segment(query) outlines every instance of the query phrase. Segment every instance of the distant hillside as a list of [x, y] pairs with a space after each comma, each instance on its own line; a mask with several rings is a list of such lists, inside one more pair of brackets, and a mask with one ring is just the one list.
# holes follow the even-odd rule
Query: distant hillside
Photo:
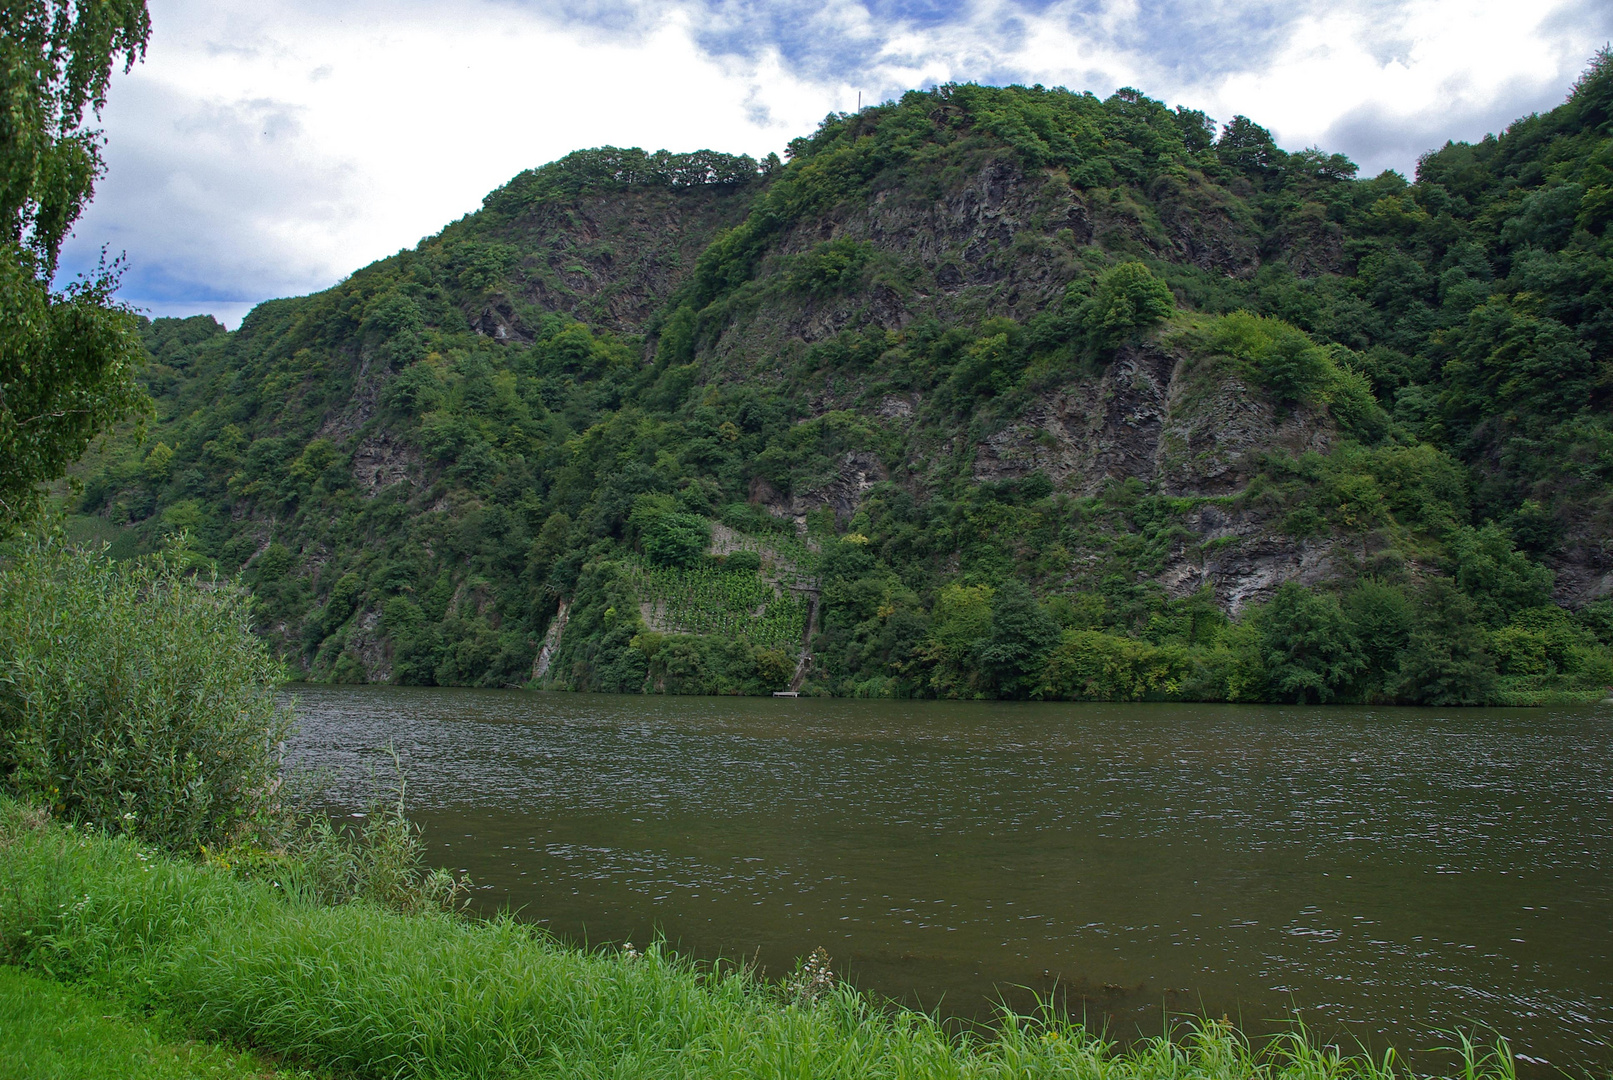
[[146, 326], [156, 420], [86, 461], [74, 529], [132, 552], [188, 530], [195, 553], [255, 587], [264, 632], [312, 679], [751, 694], [785, 688], [858, 695], [1458, 702], [1595, 699], [1613, 679], [1613, 232], [1613, 60], [1601, 53], [1564, 105], [1477, 144], [1450, 144], [1422, 159], [1413, 184], [1392, 172], [1364, 180], [1342, 155], [1280, 149], [1246, 117], [1223, 124], [1126, 90], [1106, 100], [1056, 89], [951, 85], [826, 121], [780, 160], [601, 148], [528, 171], [488, 196], [481, 210], [318, 295], [260, 304], [232, 334], [203, 317]]

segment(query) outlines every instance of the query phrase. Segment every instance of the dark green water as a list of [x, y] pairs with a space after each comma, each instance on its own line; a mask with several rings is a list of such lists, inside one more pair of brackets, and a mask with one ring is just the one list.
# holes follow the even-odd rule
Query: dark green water
[[695, 956], [757, 956], [773, 975], [819, 945], [863, 988], [956, 1015], [986, 1016], [994, 999], [1026, 1007], [1033, 993], [1056, 993], [1119, 1036], [1160, 1031], [1163, 1011], [1226, 1013], [1256, 1029], [1296, 1007], [1318, 1033], [1407, 1049], [1447, 1042], [1438, 1029], [1478, 1023], [1504, 1033], [1527, 1059], [1607, 1074], [1613, 1047], [1613, 709], [1478, 710], [1070, 705], [630, 697], [449, 690], [302, 687], [297, 754], [337, 771], [336, 804], [357, 805], [377, 747], [393, 741], [407, 765], [411, 813], [425, 825], [434, 860], [470, 872], [486, 909], [509, 905], [569, 938], [644, 943], [658, 932]]

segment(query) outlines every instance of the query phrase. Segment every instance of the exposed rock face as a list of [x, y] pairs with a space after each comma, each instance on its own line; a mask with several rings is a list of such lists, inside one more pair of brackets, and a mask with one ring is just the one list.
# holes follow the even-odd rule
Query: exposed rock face
[[1252, 475], [1256, 453], [1277, 449], [1325, 452], [1332, 442], [1330, 425], [1304, 408], [1280, 416], [1269, 404], [1254, 396], [1235, 378], [1220, 378], [1187, 371], [1183, 359], [1165, 348], [1124, 348], [1100, 378], [1074, 381], [1046, 394], [1027, 409], [1020, 420], [987, 437], [976, 451], [973, 473], [977, 481], [1013, 479], [1041, 470], [1060, 488], [1084, 495], [1096, 494], [1107, 480], [1137, 477], [1157, 486], [1164, 494], [1184, 496], [1223, 495], [1240, 489]]
[[1575, 535], [1566, 539], [1550, 562], [1556, 573], [1554, 596], [1557, 602], [1576, 607], [1613, 595], [1613, 537], [1613, 532], [1603, 536]]
[[361, 442], [352, 455], [352, 467], [355, 479], [368, 496], [373, 497], [385, 488], [398, 483], [418, 484], [420, 454], [414, 447], [398, 440], [389, 432], [383, 429], [375, 432]]
[[865, 494], [879, 482], [888, 479], [888, 472], [876, 454], [864, 451], [850, 451], [841, 456], [837, 476], [827, 484], [787, 496], [781, 494], [761, 478], [752, 482], [751, 501], [760, 504], [776, 517], [790, 519], [801, 529], [805, 528], [807, 513], [826, 507], [832, 509], [837, 521], [843, 524], [855, 514]]
[[[827, 240], [853, 240], [871, 245], [875, 267], [900, 267], [900, 273], [874, 272], [867, 286], [836, 295], [811, 298], [764, 283], [765, 300], [738, 312], [712, 348], [718, 367], [733, 377], [754, 377], [759, 360], [787, 355], [846, 330], [873, 327], [896, 332], [918, 318], [931, 316], [943, 322], [1003, 315], [1023, 322], [1060, 300], [1067, 285], [1078, 273], [1078, 250], [1096, 241], [1146, 247], [1165, 259], [1239, 277], [1251, 276], [1262, 264], [1256, 223], [1242, 220], [1226, 193], [1199, 181], [1162, 180], [1156, 193], [1159, 223], [1144, 223], [1131, 203], [1090, 202], [1057, 171], [1027, 171], [1008, 161], [992, 160], [936, 196], [921, 184], [887, 189], [796, 225], [773, 247], [757, 269], [757, 282], [782, 282], [792, 261]], [[1297, 262], [1300, 274], [1334, 270], [1343, 262], [1336, 227], [1322, 219], [1307, 233], [1278, 239], [1272, 255]]]
[[549, 625], [544, 641], [534, 662], [531, 678], [535, 681], [541, 680], [548, 675], [554, 658], [560, 647], [570, 612], [570, 603], [562, 598], [555, 616]]
[[1300, 541], [1282, 534], [1270, 519], [1245, 508], [1206, 504], [1192, 510], [1183, 524], [1196, 535], [1176, 543], [1158, 579], [1170, 596], [1181, 597], [1210, 586], [1219, 602], [1234, 616], [1248, 603], [1266, 600], [1286, 581], [1293, 580], [1305, 585], [1316, 585], [1337, 575], [1341, 569], [1338, 552], [1332, 541]]
[[[1160, 495], [1218, 500], [1186, 511], [1181, 524], [1196, 535], [1177, 542], [1157, 579], [1170, 595], [1181, 597], [1208, 585], [1234, 614], [1249, 602], [1267, 599], [1286, 579], [1314, 585], [1343, 570], [1335, 540], [1300, 540], [1285, 534], [1268, 513], [1227, 502], [1258, 472], [1260, 454], [1276, 450], [1325, 453], [1337, 437], [1330, 418], [1307, 408], [1280, 410], [1247, 389], [1232, 371], [1199, 369], [1183, 354], [1163, 345], [1123, 348], [1101, 376], [1070, 379], [1031, 402], [1018, 419], [970, 446], [960, 435], [947, 447], [911, 441], [901, 468], [918, 488], [961, 454], [976, 482], [1002, 482], [1044, 472], [1059, 490], [1082, 496], [1098, 495], [1108, 483], [1135, 478]], [[855, 514], [868, 490], [891, 474], [875, 454], [851, 451], [841, 457], [836, 475], [826, 484], [785, 495], [763, 480], [752, 481], [750, 500], [804, 528], [807, 513], [828, 506], [842, 525]], [[921, 403], [910, 397], [887, 395], [865, 402], [864, 410], [888, 424], [905, 425]], [[825, 400], [822, 409], [846, 407], [850, 402]]]
[[[1326, 452], [1334, 438], [1331, 421], [1304, 408], [1281, 413], [1226, 373], [1195, 371], [1183, 357], [1165, 347], [1124, 348], [1099, 379], [1073, 380], [1033, 402], [1018, 421], [986, 437], [975, 449], [972, 474], [980, 483], [1016, 479], [1040, 471], [1060, 489], [1087, 496], [1098, 494], [1107, 483], [1135, 477], [1160, 494], [1188, 498], [1229, 496], [1243, 489], [1256, 471], [1260, 454], [1274, 450]], [[1283, 534], [1267, 516], [1248, 510], [1205, 504], [1188, 513], [1183, 525], [1199, 534], [1193, 542], [1179, 542], [1159, 579], [1170, 595], [1186, 595], [1208, 584], [1233, 613], [1252, 600], [1263, 600], [1289, 578], [1312, 585], [1339, 570], [1332, 543], [1303, 543]]]
[[347, 642], [347, 649], [357, 657], [363, 667], [366, 681], [373, 683], [388, 683], [392, 678], [391, 646], [380, 629], [381, 612], [367, 609], [354, 621]]
[[[751, 189], [716, 185], [672, 190], [651, 188], [583, 197], [567, 203], [545, 204], [501, 229], [502, 239], [524, 252], [522, 300], [552, 312], [568, 314], [591, 325], [629, 334], [641, 332], [647, 319], [665, 303], [718, 232], [739, 222], [749, 208]], [[499, 340], [526, 340], [530, 337], [509, 297], [491, 299], [481, 311], [472, 313], [472, 323], [480, 332]]]
[[758, 282], [783, 282], [792, 261], [828, 240], [850, 240], [870, 244], [878, 264], [904, 267], [904, 275], [877, 275], [867, 286], [838, 295], [811, 298], [772, 288], [764, 305], [739, 314], [713, 348], [719, 366], [735, 374], [751, 369], [758, 357], [783, 355], [846, 330], [871, 326], [897, 331], [919, 317], [933, 316], [945, 322], [968, 315], [999, 314], [1025, 319], [1059, 297], [1074, 273], [1074, 250], [1094, 237], [1093, 219], [1076, 191], [1055, 174], [1027, 173], [1008, 162], [992, 161], [936, 198], [912, 187], [877, 191], [866, 201], [841, 205], [833, 213], [798, 223], [773, 247], [756, 272]]
[[1261, 261], [1252, 239], [1254, 232], [1222, 192], [1201, 183], [1165, 177], [1157, 181], [1151, 193], [1158, 201], [1158, 214], [1167, 238], [1164, 243], [1154, 240], [1148, 244], [1157, 254], [1204, 269], [1239, 277], [1247, 277], [1257, 269]]
[[887, 394], [881, 400], [875, 410], [875, 415], [882, 419], [896, 421], [909, 421], [913, 416], [917, 405], [916, 396], [894, 395]]
[[339, 443], [350, 438], [375, 416], [379, 404], [381, 391], [393, 374], [390, 364], [376, 356], [374, 349], [362, 346], [352, 350], [358, 354], [353, 367], [353, 381], [350, 396], [343, 406], [328, 413], [319, 429], [319, 435]]

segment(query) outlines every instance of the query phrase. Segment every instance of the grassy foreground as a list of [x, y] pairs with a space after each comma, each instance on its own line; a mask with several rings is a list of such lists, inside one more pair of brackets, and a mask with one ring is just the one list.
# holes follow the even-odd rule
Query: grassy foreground
[[285, 1080], [306, 1074], [279, 1071], [252, 1054], [187, 1040], [166, 1038], [152, 1027], [116, 1014], [117, 1007], [102, 998], [0, 964], [0, 1080]]
[[[1380, 1080], [1409, 1075], [1392, 1056], [1377, 1062], [1314, 1047], [1298, 1037], [1255, 1051], [1226, 1024], [1207, 1023], [1182, 1042], [1157, 1039], [1120, 1052], [1057, 1019], [1007, 1018], [993, 1038], [952, 1038], [924, 1014], [882, 1011], [847, 988], [805, 986], [792, 996], [741, 971], [697, 965], [661, 951], [584, 953], [512, 920], [477, 921], [445, 914], [402, 915], [363, 901], [324, 907], [298, 897], [295, 883], [243, 880], [227, 870], [175, 860], [129, 838], [73, 830], [0, 800], [0, 957], [119, 1002], [125, 1010], [151, 1010], [198, 1038], [267, 1051], [277, 1058], [343, 1077], [927, 1077], [1260, 1078], [1293, 1080]], [[1511, 1080], [1512, 1060], [1504, 1053], [1468, 1055], [1455, 1071], [1467, 1080]]]

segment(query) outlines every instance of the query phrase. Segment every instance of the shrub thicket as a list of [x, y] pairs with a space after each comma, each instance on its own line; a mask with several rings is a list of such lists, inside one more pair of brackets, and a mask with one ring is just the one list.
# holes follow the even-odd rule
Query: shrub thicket
[[124, 563], [67, 545], [59, 534], [25, 536], [12, 545], [0, 567], [0, 792], [46, 808], [55, 816], [93, 830], [126, 833], [175, 852], [187, 852], [248, 877], [262, 877], [309, 902], [330, 904], [362, 899], [405, 911], [453, 909], [461, 902], [465, 883], [445, 871], [426, 869], [420, 831], [405, 815], [403, 774], [390, 787], [373, 779], [370, 803], [357, 828], [303, 810], [285, 788], [280, 748], [293, 727], [293, 711], [276, 694], [282, 671], [250, 627], [251, 600], [240, 584], [190, 572], [183, 547]]
[[0, 780], [12, 794], [48, 805], [58, 816], [105, 829], [124, 829], [176, 851], [227, 842], [275, 813], [282, 743], [291, 728], [291, 712], [274, 695], [282, 671], [262, 641], [251, 634], [249, 594], [236, 583], [190, 574], [182, 548], [119, 564], [102, 553], [71, 548], [58, 533], [20, 539], [0, 565]]

